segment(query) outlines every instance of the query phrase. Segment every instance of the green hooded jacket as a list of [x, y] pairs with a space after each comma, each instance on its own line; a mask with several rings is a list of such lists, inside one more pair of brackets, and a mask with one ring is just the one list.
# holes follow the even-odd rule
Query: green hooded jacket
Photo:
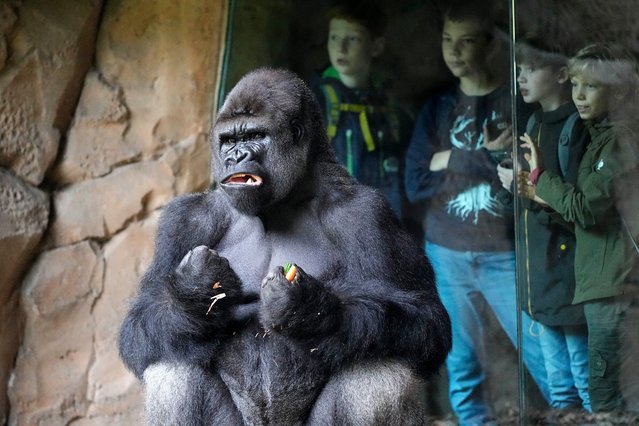
[[576, 287], [573, 303], [579, 303], [623, 294], [637, 288], [634, 286], [630, 287], [627, 279], [633, 268], [637, 263], [637, 254], [634, 250], [617, 209], [614, 190], [615, 182], [625, 173], [621, 151], [613, 125], [606, 118], [598, 123], [587, 123], [591, 136], [591, 141], [586, 149], [579, 166], [576, 185], [564, 182], [561, 177], [546, 170], [540, 175], [535, 192], [567, 221], [575, 223], [576, 248], [575, 253], [575, 271]]

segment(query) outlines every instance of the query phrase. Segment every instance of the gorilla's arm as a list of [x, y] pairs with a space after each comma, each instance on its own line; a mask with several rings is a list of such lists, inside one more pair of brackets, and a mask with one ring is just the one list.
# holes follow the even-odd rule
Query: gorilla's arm
[[339, 225], [339, 231], [335, 233], [335, 240], [344, 262], [325, 277], [311, 277], [300, 270], [297, 283], [287, 284], [281, 274], [275, 274], [262, 292], [262, 304], [261, 317], [265, 326], [275, 326], [273, 330], [289, 336], [336, 368], [347, 362], [365, 358], [401, 357], [407, 360], [423, 373], [433, 372], [443, 361], [451, 346], [450, 320], [439, 298], [432, 269], [423, 253], [406, 232], [400, 229], [386, 205], [378, 211], [354, 214], [346, 209], [339, 209], [336, 216], [326, 220]]
[[[179, 197], [166, 207], [159, 223], [153, 262], [141, 280], [139, 291], [123, 323], [119, 338], [120, 353], [127, 366], [140, 378], [148, 365], [161, 360], [188, 360], [205, 366], [210, 360], [230, 320], [229, 309], [241, 299], [239, 279], [229, 266], [227, 261], [208, 248], [218, 241], [226, 219], [221, 213], [222, 209], [214, 205], [211, 193]], [[226, 296], [218, 299], [212, 309], [207, 313], [208, 308], [215, 299], [211, 298], [222, 293]]]

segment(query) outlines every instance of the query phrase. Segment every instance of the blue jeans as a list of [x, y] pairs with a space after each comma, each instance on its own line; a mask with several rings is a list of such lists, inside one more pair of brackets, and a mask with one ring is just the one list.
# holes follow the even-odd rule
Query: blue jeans
[[548, 378], [548, 383], [550, 394], [550, 405], [555, 408], [565, 408], [581, 406], [588, 411], [592, 412], [588, 390], [588, 335], [586, 326], [554, 326], [540, 325], [540, 331], [539, 336]]
[[[486, 364], [490, 353], [485, 346], [485, 320], [481, 313], [487, 306], [491, 309], [512, 343], [516, 346], [517, 338], [517, 316], [519, 312], [516, 299], [515, 268], [515, 251], [501, 252], [465, 252], [448, 249], [442, 246], [426, 242], [426, 252], [434, 268], [440, 297], [450, 316], [452, 324], [453, 345], [446, 362], [449, 379], [449, 396], [452, 407], [461, 425], [479, 425], [490, 421], [493, 417], [484, 386]], [[546, 373], [538, 337], [527, 332], [530, 325], [530, 318], [523, 314], [523, 357], [528, 369], [546, 400], [550, 401]]]

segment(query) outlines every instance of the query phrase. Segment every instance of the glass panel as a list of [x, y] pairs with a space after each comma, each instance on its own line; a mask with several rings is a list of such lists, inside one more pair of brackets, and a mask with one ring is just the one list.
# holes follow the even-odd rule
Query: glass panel
[[[516, 0], [515, 7], [517, 91], [525, 103], [536, 107], [535, 113], [517, 109], [518, 135], [529, 135], [517, 154], [521, 164], [517, 210], [517, 253], [524, 348], [540, 345], [548, 380], [547, 396], [551, 409], [527, 406], [525, 423], [552, 422], [556, 424], [637, 424], [639, 405], [639, 309], [636, 296], [638, 251], [632, 244], [638, 233], [639, 209], [637, 115], [637, 75], [636, 55], [639, 14], [636, 1], [630, 0], [601, 2], [586, 0], [563, 2], [548, 0]], [[524, 383], [525, 401], [530, 401], [534, 385], [528, 378]], [[539, 153], [540, 160], [525, 161], [531, 150]]]
[[[626, 403], [622, 412], [609, 415], [613, 424], [630, 424], [636, 420], [629, 411], [639, 410], [639, 307], [629, 292], [637, 276], [628, 263], [637, 257], [628, 234], [639, 235], [639, 179], [632, 169], [637, 163], [634, 55], [639, 48], [639, 8], [634, 0], [572, 0], [501, 0], [468, 2], [472, 7], [450, 22], [469, 22], [467, 13], [485, 17], [473, 39], [458, 38], [460, 27], [448, 27], [442, 40], [448, 0], [397, 0], [382, 3], [387, 19], [384, 50], [372, 62], [372, 73], [383, 77], [386, 99], [401, 111], [398, 163], [410, 170], [418, 160], [448, 151], [448, 162], [438, 177], [419, 183], [420, 171], [414, 169], [401, 196], [401, 218], [420, 244], [429, 241], [427, 252], [438, 272], [438, 285], [457, 330], [457, 349], [449, 359], [453, 381], [445, 369], [427, 380], [421, 392], [429, 414], [434, 418], [453, 421], [457, 417], [466, 421], [496, 419], [499, 424], [589, 423], [593, 416], [577, 407], [588, 397], [588, 361], [605, 380], [621, 364], [619, 387]], [[261, 66], [282, 66], [294, 70], [321, 94], [322, 73], [331, 65], [327, 51], [329, 0], [234, 0], [231, 4], [220, 100], [246, 71]], [[580, 169], [580, 158], [590, 150], [589, 132], [578, 112], [567, 128], [563, 124], [573, 111], [571, 76], [576, 87], [584, 82], [562, 67], [567, 59], [591, 42], [622, 42], [634, 52], [621, 61], [606, 61], [593, 71], [601, 85], [584, 85], [583, 91], [612, 87], [607, 92], [612, 134], [620, 144], [609, 161], [596, 156]], [[552, 208], [542, 207], [525, 196], [530, 191], [526, 175], [520, 191], [512, 172], [530, 171], [518, 138], [512, 148], [493, 141], [510, 125], [517, 137], [529, 132], [535, 143], [541, 139], [544, 171], [539, 178], [540, 190], [552, 192]], [[609, 177], [606, 187], [596, 186], [598, 199], [579, 198], [581, 173]], [[443, 59], [442, 51], [452, 39], [479, 53], [463, 60]], [[577, 190], [560, 193], [547, 182], [552, 173], [563, 176], [566, 167], [566, 180]], [[596, 353], [588, 348], [587, 336], [600, 336], [606, 346]], [[428, 127], [419, 115], [425, 104], [433, 107]], [[584, 308], [599, 328], [587, 330]], [[575, 283], [585, 289], [573, 305]], [[570, 348], [572, 361], [560, 358], [562, 348]], [[388, 135], [397, 130], [387, 123], [381, 134]], [[501, 163], [503, 184], [495, 172], [495, 164]], [[601, 321], [623, 321], [616, 329]], [[579, 391], [575, 389], [574, 376], [582, 377]], [[329, 126], [329, 103], [323, 102]], [[511, 341], [524, 349], [519, 355]], [[471, 61], [470, 74], [462, 68]], [[558, 148], [560, 139], [569, 149]], [[490, 37], [483, 39], [490, 24]], [[470, 345], [463, 351], [464, 338]], [[625, 294], [614, 297], [623, 287]], [[516, 246], [516, 262], [511, 256]]]

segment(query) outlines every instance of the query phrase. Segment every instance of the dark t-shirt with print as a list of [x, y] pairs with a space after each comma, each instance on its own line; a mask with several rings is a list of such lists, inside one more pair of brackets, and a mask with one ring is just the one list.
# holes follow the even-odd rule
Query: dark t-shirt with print
[[[507, 87], [502, 87], [484, 96], [467, 96], [456, 87], [432, 99], [424, 105], [418, 117], [406, 160], [406, 191], [411, 202], [427, 201], [426, 234], [427, 240], [454, 250], [495, 252], [513, 250], [514, 244], [512, 203], [507, 201], [496, 171], [497, 160], [494, 153], [484, 148], [484, 125], [488, 128], [492, 140], [511, 124], [511, 98]], [[450, 149], [451, 154], [447, 169], [439, 171], [430, 171], [430, 162], [434, 154]]]

